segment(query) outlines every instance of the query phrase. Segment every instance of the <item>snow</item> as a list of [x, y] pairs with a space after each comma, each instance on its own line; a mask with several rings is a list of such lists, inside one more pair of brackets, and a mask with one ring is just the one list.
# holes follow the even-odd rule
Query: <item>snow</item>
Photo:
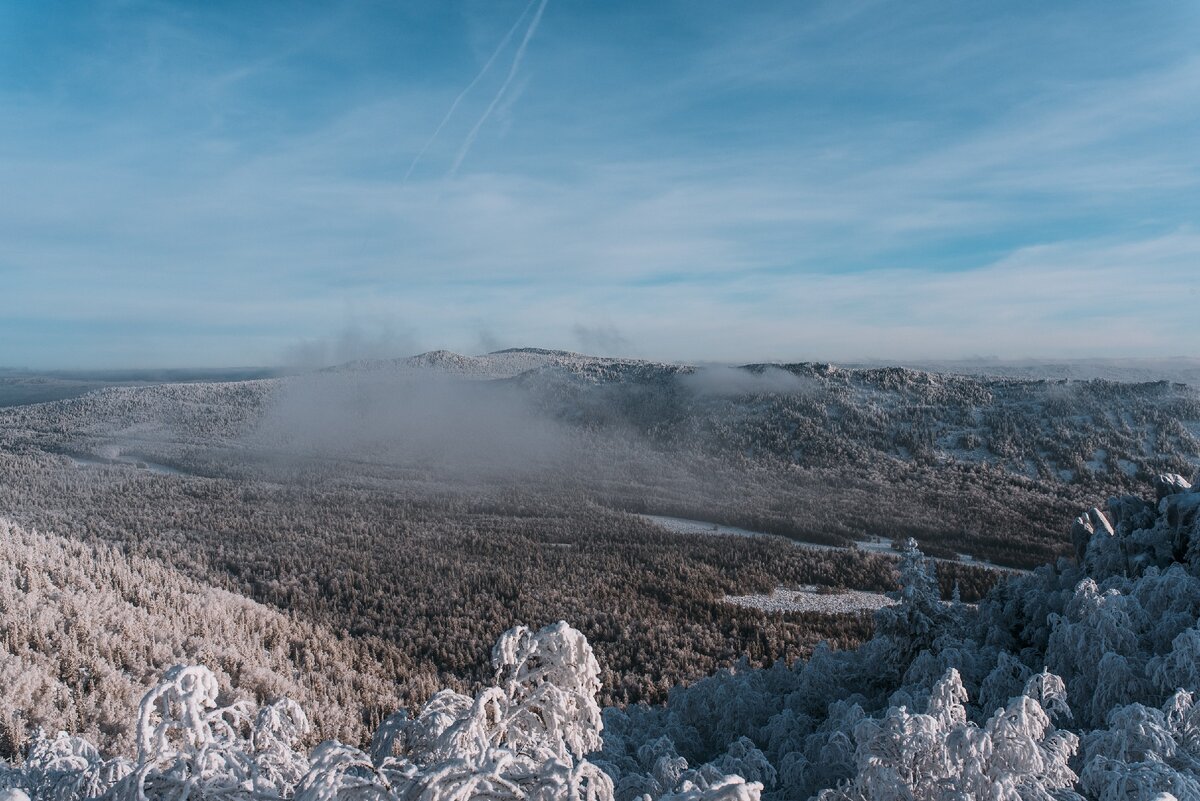
[[[830, 551], [845, 551], [846, 547], [804, 542], [780, 535], [752, 531], [742, 528], [714, 523], [677, 517], [642, 514], [640, 518], [676, 534], [715, 536], [761, 537], [781, 540], [800, 548]], [[854, 546], [859, 550], [897, 558], [899, 555], [889, 540], [878, 538], [855, 541]], [[959, 559], [934, 558], [935, 562], [964, 563], [989, 569], [1014, 573], [1026, 573], [1026, 571], [997, 564], [989, 561], [976, 559], [968, 554], [959, 554]]]
[[465, 378], [485, 380], [513, 378], [528, 373], [559, 368], [573, 372], [630, 366], [666, 366], [665, 363], [646, 362], [641, 360], [618, 359], [536, 348], [521, 348], [498, 351], [477, 356], [464, 355], [444, 350], [433, 351], [406, 358], [356, 361], [330, 368], [330, 372], [377, 372], [436, 371]]
[[[367, 751], [329, 739], [307, 754], [297, 748], [310, 725], [301, 707], [285, 698], [256, 710], [247, 701], [221, 702], [216, 676], [204, 666], [180, 665], [170, 668], [142, 700], [136, 716], [136, 758], [104, 758], [87, 740], [61, 732], [54, 736], [37, 733], [21, 767], [0, 761], [1, 801], [83, 801], [102, 797], [110, 801], [184, 801], [190, 797], [236, 801], [371, 799], [379, 801], [467, 801], [614, 801], [614, 778], [585, 757], [601, 749], [600, 668], [584, 635], [561, 621], [537, 631], [519, 626], [502, 635], [492, 651], [495, 683], [472, 698], [450, 690], [439, 691], [413, 719], [402, 709], [382, 722]], [[654, 797], [683, 801], [758, 801], [764, 785], [715, 769], [675, 771], [653, 786]]]
[[[674, 692], [661, 714], [612, 713], [612, 724], [630, 745], [607, 756], [624, 771], [651, 770], [650, 757], [672, 753], [666, 739], [692, 758], [710, 758], [737, 737], [747, 737], [777, 771], [767, 798], [827, 801], [961, 801], [984, 799], [1059, 801], [1200, 801], [1200, 585], [1200, 494], [1175, 475], [1160, 478], [1158, 504], [1137, 496], [1114, 499], [1083, 514], [1077, 527], [1079, 558], [1000, 582], [977, 607], [939, 603], [930, 563], [908, 544], [901, 559], [902, 603], [875, 610], [876, 637], [856, 652], [819, 647], [808, 661], [761, 670], [739, 667]], [[775, 592], [776, 600], [802, 594]]]
[[[782, 536], [753, 531], [737, 527], [678, 517], [642, 514], [638, 516], [673, 533], [684, 534], [696, 534], [726, 536], [775, 538], [792, 542], [790, 539]], [[830, 546], [812, 546], [816, 547], [832, 547]]]
[[118, 455], [111, 458], [104, 458], [75, 454], [63, 454], [71, 461], [74, 466], [84, 468], [117, 466], [130, 467], [160, 475], [189, 475], [183, 471], [165, 464], [145, 460], [137, 456], [127, 455]]
[[[665, 706], [598, 709], [601, 668], [583, 634], [562, 622], [535, 631], [519, 626], [503, 634], [492, 652], [495, 681], [472, 697], [447, 689], [435, 695], [414, 718], [402, 710], [383, 721], [367, 750], [330, 740], [305, 753], [296, 746], [308, 725], [302, 708], [284, 698], [262, 706], [222, 699], [212, 672], [201, 666], [174, 666], [145, 697], [135, 716], [138, 748], [133, 758], [106, 758], [79, 736], [38, 732], [21, 764], [0, 763], [0, 801], [181, 801], [191, 798], [219, 801], [468, 801], [639, 801], [743, 801], [809, 799], [820, 801], [1197, 801], [1200, 793], [1200, 493], [1165, 475], [1158, 504], [1132, 495], [1082, 514], [1076, 529], [1090, 535], [1075, 564], [1066, 561], [999, 583], [978, 607], [940, 602], [932, 564], [909, 539], [901, 549], [899, 602], [875, 608], [876, 636], [855, 651], [818, 646], [808, 660], [756, 671], [744, 663], [670, 692]], [[818, 596], [813, 587], [776, 591], [767, 598], [805, 602], [808, 596], [854, 602], [871, 593]], [[727, 536], [755, 535], [735, 528]]]
[[1107, 450], [1100, 448], [1094, 451], [1092, 458], [1085, 463], [1088, 469], [1094, 473], [1103, 473], [1106, 469], [1108, 454]]
[[797, 589], [776, 588], [769, 594], [755, 594], [739, 596], [724, 596], [723, 602], [767, 612], [806, 612], [830, 614], [843, 614], [874, 610], [899, 603], [882, 593], [848, 590], [834, 594], [818, 592], [816, 585], [804, 585]]

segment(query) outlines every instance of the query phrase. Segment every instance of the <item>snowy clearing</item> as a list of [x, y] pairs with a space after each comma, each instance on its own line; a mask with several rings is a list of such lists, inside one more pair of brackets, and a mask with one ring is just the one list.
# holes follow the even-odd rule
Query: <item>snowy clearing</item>
[[185, 471], [160, 463], [148, 461], [132, 456], [105, 458], [73, 454], [63, 454], [77, 467], [86, 468], [91, 467], [124, 466], [146, 471], [161, 475], [189, 475]]
[[866, 610], [873, 611], [880, 608], [897, 604], [896, 600], [880, 593], [850, 590], [834, 594], [818, 592], [816, 585], [806, 585], [794, 590], [783, 587], [776, 587], [769, 595], [755, 594], [740, 596], [724, 596], [723, 601], [734, 605], [757, 609], [767, 612], [812, 612], [828, 614], [852, 613]]
[[[730, 536], [774, 538], [789, 542], [798, 547], [821, 550], [849, 550], [843, 547], [804, 542], [779, 535], [753, 531], [709, 522], [675, 517], [643, 514], [638, 516], [673, 533], [684, 534], [697, 534], [713, 536]], [[936, 561], [970, 565], [994, 570], [1024, 574], [1030, 571], [1000, 565], [989, 561], [976, 559], [970, 555], [960, 553], [957, 559], [930, 557]], [[855, 541], [855, 547], [861, 550], [898, 558], [899, 555], [889, 542], [881, 538]]]
[[[776, 535], [708, 522], [667, 516], [649, 515], [644, 514], [639, 517], [674, 533], [734, 536], [745, 537], [770, 537], [786, 540], [789, 538]], [[812, 546], [825, 548], [830, 546]]]

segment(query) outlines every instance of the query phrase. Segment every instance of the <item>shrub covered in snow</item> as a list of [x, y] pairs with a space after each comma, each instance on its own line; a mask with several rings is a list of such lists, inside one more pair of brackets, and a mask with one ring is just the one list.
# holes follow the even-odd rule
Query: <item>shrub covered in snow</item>
[[[446, 689], [433, 697], [414, 719], [402, 711], [385, 720], [367, 751], [329, 739], [307, 755], [298, 746], [310, 725], [301, 707], [285, 699], [255, 710], [245, 701], [222, 703], [215, 674], [201, 666], [173, 666], [143, 699], [137, 712], [137, 758], [105, 758], [86, 740], [63, 733], [35, 736], [22, 764], [0, 766], [0, 796], [6, 801], [82, 801], [99, 797], [123, 801], [185, 801], [190, 798], [248, 801], [288, 798], [304, 801], [351, 799], [426, 801], [480, 799], [546, 801], [610, 801], [615, 790], [611, 777], [584, 755], [601, 748], [602, 716], [597, 701], [600, 669], [583, 635], [561, 622], [535, 632], [521, 626], [503, 634], [492, 653], [497, 682], [473, 698]], [[762, 785], [710, 770], [701, 775], [678, 776], [657, 795], [676, 801], [757, 801]]]

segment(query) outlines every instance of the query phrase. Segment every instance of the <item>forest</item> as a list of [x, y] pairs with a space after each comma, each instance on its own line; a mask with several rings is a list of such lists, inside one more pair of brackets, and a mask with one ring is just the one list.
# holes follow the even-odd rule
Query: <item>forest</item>
[[[329, 739], [363, 748], [393, 711], [417, 716], [442, 688], [468, 698], [487, 692], [496, 670], [488, 650], [507, 630], [568, 621], [598, 662], [595, 702], [639, 719], [724, 670], [750, 676], [878, 648], [895, 612], [765, 611], [726, 601], [785, 588], [894, 594], [911, 566], [902, 544], [911, 537], [928, 557], [928, 591], [964, 614], [1021, 577], [978, 561], [1025, 569], [1078, 557], [1081, 527], [1069, 521], [1099, 500], [1134, 492], [1149, 500], [1155, 476], [1192, 473], [1200, 462], [1200, 401], [1194, 388], [1178, 384], [1004, 379], [818, 365], [766, 365], [715, 369], [519, 351], [478, 358], [436, 354], [284, 378], [109, 387], [59, 401], [0, 409], [0, 518], [6, 519], [3, 658], [14, 689], [0, 703], [0, 753], [17, 760], [55, 730], [83, 734], [105, 754], [134, 753], [139, 735], [127, 711], [175, 664], [204, 665], [220, 702], [268, 706], [285, 695], [306, 710], [294, 747], [308, 750]], [[622, 801], [654, 768], [639, 755], [614, 751], [628, 725], [613, 711], [611, 758], [595, 757]], [[730, 768], [779, 799], [819, 790], [820, 776], [775, 785]], [[669, 759], [700, 765], [726, 760], [724, 748], [693, 748], [689, 733]], [[741, 731], [777, 768], [782, 757], [754, 729]], [[694, 533], [713, 523], [748, 529], [748, 537]], [[653, 515], [697, 521], [690, 534], [667, 529]], [[662, 775], [652, 796], [682, 787]]]
[[520, 625], [501, 634], [491, 654], [492, 680], [472, 696], [448, 689], [433, 695], [415, 716], [401, 709], [385, 718], [363, 747], [330, 739], [310, 750], [302, 743], [312, 726], [302, 706], [285, 697], [260, 703], [223, 693], [217, 675], [203, 665], [169, 667], [131, 714], [136, 743], [131, 756], [106, 755], [80, 735], [36, 732], [21, 759], [0, 765], [7, 800], [174, 799], [189, 796], [235, 799], [549, 799], [710, 801], [807, 798], [817, 801], [965, 801], [979, 799], [1060, 801], [1189, 800], [1200, 797], [1200, 625], [1200, 494], [1180, 475], [1164, 475], [1157, 480], [1157, 502], [1133, 496], [1115, 498], [1075, 519], [1073, 556], [999, 583], [975, 606], [941, 599], [931, 563], [910, 539], [902, 549], [900, 605], [876, 611], [875, 633], [859, 648], [838, 651], [822, 645], [808, 658], [757, 669], [743, 662], [687, 687], [673, 688], [665, 704], [601, 708], [597, 702], [601, 668], [585, 637], [563, 621], [534, 631]]
[[9, 1], [0, 16], [0, 801], [1200, 801], [1200, 353], [1194, 333], [1200, 290], [1200, 2], [881, 3], [876, 0], [599, 2], [557, 0]]
[[959, 552], [1026, 569], [1065, 553], [1067, 535], [1060, 522], [1090, 498], [1132, 491], [1166, 471], [1189, 475], [1200, 463], [1200, 393], [1190, 385], [1153, 382], [1030, 380], [928, 373], [900, 368], [850, 369], [814, 364], [706, 368], [598, 358], [527, 349], [472, 358], [439, 352], [405, 360], [358, 364], [320, 373], [278, 379], [106, 388], [72, 400], [0, 410], [0, 451], [58, 453], [160, 463], [194, 476], [305, 485], [335, 484], [420, 495], [484, 489], [585, 500], [608, 508], [712, 521], [843, 547], [870, 537], [917, 538], [928, 553], [951, 558]]
[[[745, 655], [756, 666], [804, 655], [821, 639], [848, 648], [870, 635], [869, 615], [770, 614], [729, 605], [723, 598], [803, 585], [884, 592], [896, 587], [896, 559], [854, 545], [873, 537], [898, 542], [912, 535], [937, 563], [942, 595], [974, 602], [996, 581], [996, 572], [956, 560], [960, 554], [1025, 568], [1070, 552], [1068, 518], [1093, 496], [1121, 492], [1144, 473], [1180, 471], [1197, 460], [1195, 390], [1182, 385], [1030, 381], [812, 365], [766, 366], [714, 370], [518, 351], [477, 358], [438, 354], [280, 379], [105, 388], [70, 400], [0, 409], [0, 511], [16, 524], [158, 563], [197, 582], [235, 593], [362, 643], [379, 664], [398, 664], [401, 680], [423, 665], [442, 687], [477, 688], [488, 672], [486, 649], [508, 627], [569, 619], [595, 647], [605, 670], [600, 700], [609, 704], [661, 699], [671, 685], [694, 680]], [[639, 516], [643, 512], [720, 523], [842, 549], [799, 549], [778, 538], [716, 538], [676, 535]], [[1051, 463], [1105, 454], [1068, 481]], [[1037, 457], [1044, 466], [1037, 477], [1014, 468]], [[963, 436], [980, 440], [975, 450], [956, 450]]]

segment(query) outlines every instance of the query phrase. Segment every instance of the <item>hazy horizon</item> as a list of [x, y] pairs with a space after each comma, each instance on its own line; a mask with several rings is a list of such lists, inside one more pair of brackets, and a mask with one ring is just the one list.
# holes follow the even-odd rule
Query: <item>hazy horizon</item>
[[307, 363], [283, 360], [273, 363], [203, 363], [178, 365], [160, 364], [139, 365], [119, 364], [92, 367], [81, 365], [50, 366], [17, 364], [0, 364], [0, 373], [35, 375], [94, 376], [161, 374], [164, 380], [178, 380], [175, 375], [201, 376], [206, 373], [263, 373], [261, 377], [301, 373], [349, 364], [360, 361], [398, 361], [438, 352], [445, 352], [476, 358], [513, 351], [554, 351], [581, 357], [655, 362], [703, 367], [728, 367], [764, 364], [832, 364], [847, 367], [871, 367], [894, 366], [918, 369], [935, 367], [951, 373], [957, 367], [1029, 368], [1063, 366], [1086, 366], [1143, 369], [1173, 365], [1200, 368], [1200, 357], [1180, 355], [1133, 357], [1071, 357], [1053, 356], [1013, 358], [982, 354], [969, 355], [957, 358], [889, 358], [869, 356], [845, 359], [811, 358], [744, 359], [732, 360], [653, 358], [617, 353], [601, 353], [531, 345], [506, 347], [491, 351], [464, 352], [436, 347], [416, 352], [382, 352], [342, 353]]

